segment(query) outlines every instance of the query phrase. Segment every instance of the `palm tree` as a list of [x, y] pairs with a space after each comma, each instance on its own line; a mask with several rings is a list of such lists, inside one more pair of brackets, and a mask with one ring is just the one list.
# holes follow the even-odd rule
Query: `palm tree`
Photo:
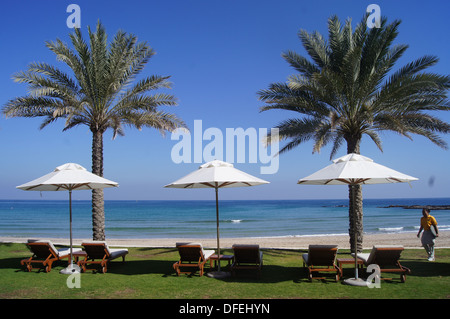
[[[46, 46], [55, 54], [58, 60], [63, 62], [71, 69], [73, 76], [47, 63], [31, 63], [26, 71], [19, 72], [13, 76], [16, 82], [27, 84], [30, 91], [27, 96], [14, 98], [3, 107], [3, 113], [8, 117], [44, 117], [41, 129], [60, 118], [65, 118], [64, 131], [79, 125], [87, 125], [92, 133], [92, 172], [103, 177], [103, 135], [107, 129], [113, 129], [113, 139], [118, 135], [124, 135], [124, 126], [130, 126], [139, 129], [146, 127], [157, 128], [161, 133], [185, 126], [182, 120], [172, 114], [158, 110], [158, 107], [176, 105], [176, 99], [172, 95], [160, 93], [149, 95], [150, 91], [162, 88], [170, 88], [169, 76], [152, 75], [137, 81], [137, 77], [154, 53], [146, 42], [138, 42], [136, 36], [119, 30], [109, 45], [104, 27], [99, 21], [94, 33], [89, 27], [89, 44], [83, 39], [80, 29], [76, 29], [70, 36], [74, 50], [60, 40], [53, 42], [46, 42]], [[92, 190], [93, 240], [105, 240], [104, 207], [103, 190]]]
[[[274, 110], [284, 110], [296, 112], [300, 116], [285, 120], [279, 124], [279, 140], [288, 140], [287, 144], [281, 148], [280, 153], [288, 151], [306, 141], [313, 141], [313, 152], [319, 152], [324, 145], [332, 144], [330, 159], [343, 144], [347, 144], [347, 153], [360, 153], [360, 147], [363, 136], [367, 134], [382, 152], [382, 146], [379, 131], [391, 131], [410, 138], [412, 134], [422, 135], [440, 147], [447, 148], [447, 144], [438, 134], [450, 132], [450, 125], [432, 115], [431, 111], [449, 111], [447, 91], [450, 86], [450, 77], [423, 71], [439, 62], [435, 56], [424, 56], [403, 66], [394, 72], [392, 68], [407, 49], [407, 45], [393, 45], [401, 21], [388, 24], [386, 18], [382, 18], [380, 28], [368, 29], [365, 23], [367, 16], [352, 30], [350, 18], [343, 25], [335, 15], [328, 20], [328, 41], [318, 32], [310, 33], [301, 29], [298, 35], [311, 60], [293, 51], [284, 52], [282, 56], [298, 73], [289, 77], [286, 83], [270, 83], [269, 88], [258, 92], [259, 98], [266, 103], [261, 107], [261, 111]], [[354, 233], [358, 234], [358, 250], [362, 249], [362, 189], [357, 185], [355, 200], [350, 195], [349, 216], [350, 247], [355, 248]], [[270, 144], [272, 138], [269, 134], [266, 141]]]

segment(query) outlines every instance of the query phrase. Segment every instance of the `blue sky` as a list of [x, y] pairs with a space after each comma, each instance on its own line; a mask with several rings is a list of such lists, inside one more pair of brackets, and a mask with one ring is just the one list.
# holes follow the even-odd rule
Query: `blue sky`
[[[3, 3], [0, 14], [2, 49], [0, 53], [0, 101], [3, 106], [9, 99], [26, 94], [26, 86], [12, 82], [11, 75], [26, 68], [30, 62], [37, 61], [64, 67], [45, 46], [45, 41], [60, 39], [69, 43], [68, 34], [73, 31], [66, 26], [68, 4], [75, 3], [81, 7], [81, 31], [86, 34], [88, 25], [95, 29], [96, 20], [101, 20], [111, 38], [120, 29], [138, 36], [140, 41], [147, 41], [157, 53], [141, 74], [171, 75], [172, 89], [168, 91], [178, 98], [178, 106], [164, 109], [176, 113], [192, 130], [195, 120], [202, 120], [203, 129], [217, 128], [225, 133], [226, 128], [270, 128], [292, 115], [276, 111], [259, 113], [258, 91], [267, 88], [270, 83], [283, 81], [294, 72], [281, 57], [282, 51], [291, 50], [305, 54], [296, 33], [301, 29], [327, 34], [327, 19], [336, 13], [342, 21], [351, 16], [356, 25], [370, 3], [377, 3], [388, 20], [402, 19], [397, 43], [408, 44], [409, 48], [396, 68], [424, 55], [437, 55], [441, 60], [431, 71], [442, 74], [450, 74], [450, 48], [448, 20], [449, 1], [370, 1], [352, 0], [330, 1], [272, 0], [218, 1], [214, 0], [84, 1], [38, 1], [22, 0]], [[0, 122], [0, 199], [66, 199], [68, 194], [56, 193], [23, 192], [15, 187], [49, 172], [61, 164], [75, 162], [91, 170], [91, 134], [87, 127], [78, 127], [62, 133], [63, 121], [39, 130], [41, 119], [2, 118]], [[119, 183], [119, 189], [105, 189], [105, 199], [153, 200], [158, 199], [213, 199], [213, 190], [183, 190], [162, 187], [198, 168], [199, 163], [173, 163], [170, 152], [178, 141], [171, 140], [171, 134], [163, 138], [156, 130], [146, 129], [139, 131], [127, 128], [124, 136], [112, 140], [112, 132], [104, 134], [104, 176]], [[382, 135], [384, 152], [380, 152], [366, 137], [362, 142], [361, 153], [384, 165], [419, 178], [418, 183], [369, 186], [364, 187], [364, 198], [429, 197], [450, 197], [450, 151], [441, 149], [422, 137], [415, 136], [413, 141], [389, 132]], [[348, 198], [347, 188], [338, 186], [299, 186], [296, 181], [329, 164], [330, 147], [325, 147], [320, 153], [312, 154], [312, 143], [306, 143], [280, 156], [278, 173], [269, 175], [260, 175], [261, 163], [235, 163], [235, 167], [271, 182], [264, 186], [223, 190], [220, 194], [221, 199], [305, 199]], [[90, 191], [81, 191], [74, 194], [74, 199], [90, 199]], [[442, 119], [450, 122], [450, 114], [439, 114]], [[344, 146], [337, 155], [344, 155], [346, 150]], [[450, 145], [450, 136], [443, 137]]]

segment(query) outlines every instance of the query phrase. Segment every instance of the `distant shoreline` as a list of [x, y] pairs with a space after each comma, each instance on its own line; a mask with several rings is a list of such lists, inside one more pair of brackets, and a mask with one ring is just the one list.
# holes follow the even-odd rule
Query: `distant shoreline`
[[424, 209], [424, 208], [432, 210], [450, 210], [450, 205], [390, 205], [386, 206], [382, 206], [379, 208], [395, 208], [414, 209]]

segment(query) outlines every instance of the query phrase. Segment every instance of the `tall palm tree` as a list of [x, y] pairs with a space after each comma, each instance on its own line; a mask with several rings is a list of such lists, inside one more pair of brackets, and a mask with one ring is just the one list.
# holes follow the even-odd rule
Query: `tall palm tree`
[[[151, 75], [140, 80], [136, 79], [154, 53], [147, 43], [138, 41], [136, 36], [119, 31], [109, 45], [104, 27], [99, 21], [94, 32], [88, 27], [89, 44], [83, 39], [80, 29], [76, 29], [70, 36], [74, 50], [58, 39], [54, 42], [46, 42], [46, 46], [55, 54], [58, 60], [64, 62], [72, 71], [73, 77], [58, 68], [46, 63], [31, 63], [26, 71], [19, 72], [13, 76], [16, 82], [27, 84], [30, 91], [28, 95], [10, 100], [3, 108], [3, 113], [8, 117], [44, 117], [41, 129], [60, 118], [65, 118], [64, 131], [79, 125], [87, 125], [92, 133], [92, 172], [103, 177], [103, 135], [106, 130], [112, 129], [114, 138], [117, 134], [124, 135], [123, 126], [130, 126], [139, 129], [146, 127], [157, 128], [161, 133], [185, 126], [182, 120], [172, 114], [158, 110], [158, 107], [176, 105], [176, 98], [170, 94], [157, 93], [150, 95], [150, 91], [162, 88], [170, 88], [169, 76]], [[93, 240], [105, 240], [105, 232], [103, 190], [92, 190]]]
[[[450, 86], [450, 77], [423, 71], [439, 62], [435, 56], [424, 56], [403, 66], [394, 72], [392, 68], [407, 49], [408, 45], [393, 45], [398, 33], [399, 21], [388, 24], [386, 18], [382, 18], [380, 28], [368, 29], [365, 23], [367, 16], [352, 30], [350, 18], [342, 25], [337, 16], [333, 16], [328, 19], [328, 41], [318, 32], [310, 33], [301, 29], [298, 35], [310, 59], [292, 51], [283, 52], [282, 56], [298, 73], [289, 77], [286, 83], [273, 83], [266, 89], [258, 92], [259, 98], [266, 103], [260, 111], [275, 110], [295, 111], [298, 117], [287, 119], [279, 124], [279, 140], [289, 140], [279, 153], [286, 152], [306, 141], [313, 141], [313, 152], [319, 152], [324, 145], [332, 144], [330, 159], [334, 156], [340, 147], [346, 142], [347, 153], [360, 153], [360, 147], [363, 136], [367, 134], [382, 152], [382, 144], [378, 132], [383, 131], [391, 131], [410, 138], [412, 134], [422, 135], [440, 147], [447, 148], [447, 144], [438, 134], [450, 132], [450, 125], [432, 115], [430, 111], [449, 111], [447, 92]], [[357, 250], [362, 249], [362, 189], [357, 185], [355, 200], [350, 195], [349, 216], [350, 247], [355, 248], [354, 233], [358, 234]], [[269, 134], [267, 141], [270, 145], [272, 138]]]

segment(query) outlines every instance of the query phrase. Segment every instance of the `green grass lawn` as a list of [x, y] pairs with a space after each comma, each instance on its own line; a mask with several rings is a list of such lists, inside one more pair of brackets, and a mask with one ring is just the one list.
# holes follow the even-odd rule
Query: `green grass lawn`
[[[381, 281], [381, 288], [353, 287], [334, 281], [334, 275], [326, 280], [314, 280], [310, 282], [307, 278], [307, 271], [302, 266], [301, 254], [305, 251], [295, 250], [264, 250], [264, 265], [261, 277], [257, 278], [250, 273], [243, 273], [235, 278], [215, 279], [204, 276], [200, 277], [197, 272], [192, 275], [184, 274], [177, 277], [171, 265], [178, 259], [178, 252], [174, 249], [148, 248], [130, 248], [125, 264], [118, 259], [110, 263], [107, 274], [92, 272], [80, 274], [80, 288], [67, 288], [66, 281], [69, 276], [58, 273], [68, 262], [55, 264], [51, 272], [47, 273], [36, 270], [30, 273], [23, 270], [19, 260], [31, 256], [25, 244], [0, 244], [0, 299], [6, 299], [267, 299], [444, 299], [450, 299], [450, 249], [437, 249], [435, 262], [427, 262], [424, 250], [405, 250], [402, 254], [401, 263], [412, 270], [405, 283], [401, 283], [398, 274], [392, 274], [393, 280]], [[354, 271], [350, 264], [344, 270], [344, 278], [353, 277]], [[348, 251], [339, 252], [338, 257], [349, 257]]]

